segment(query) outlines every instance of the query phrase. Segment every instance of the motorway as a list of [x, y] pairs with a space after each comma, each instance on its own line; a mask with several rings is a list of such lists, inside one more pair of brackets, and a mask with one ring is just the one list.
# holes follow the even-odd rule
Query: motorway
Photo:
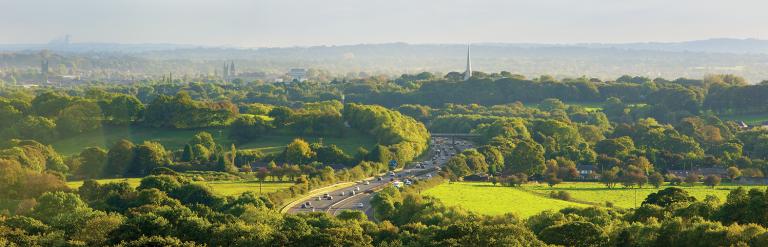
[[[335, 215], [344, 210], [359, 210], [365, 212], [369, 219], [373, 220], [373, 212], [370, 201], [375, 192], [393, 184], [391, 180], [398, 181], [405, 178], [416, 179], [422, 179], [427, 178], [426, 174], [435, 175], [436, 166], [443, 166], [449, 158], [465, 149], [474, 147], [471, 142], [460, 140], [453, 142], [450, 139], [442, 137], [435, 137], [431, 139], [431, 147], [428, 159], [410, 164], [404, 169], [398, 172], [392, 177], [388, 174], [380, 174], [380, 182], [376, 177], [357, 182], [353, 185], [347, 186], [327, 193], [330, 197], [326, 198], [323, 193], [312, 195], [311, 199], [297, 204], [288, 210], [288, 213], [324, 212]], [[302, 205], [307, 202], [311, 203], [310, 207], [302, 208]], [[422, 164], [424, 168], [415, 168], [416, 163]], [[418, 177], [411, 176], [414, 174], [424, 174]], [[351, 195], [351, 190], [355, 190], [355, 195]]]

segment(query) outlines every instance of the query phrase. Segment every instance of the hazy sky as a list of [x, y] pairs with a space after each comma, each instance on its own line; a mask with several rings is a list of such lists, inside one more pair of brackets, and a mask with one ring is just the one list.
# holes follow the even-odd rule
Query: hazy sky
[[602, 42], [677, 41], [723, 37], [768, 39], [768, 0], [534, 0], [526, 1], [504, 0], [228, 0], [211, 1], [191, 0], [0, 0], [0, 43], [43, 43], [70, 33], [74, 42], [167, 43], [258, 47], [269, 46], [322, 45], [397, 42], [422, 43], [516, 42], [557, 43]]

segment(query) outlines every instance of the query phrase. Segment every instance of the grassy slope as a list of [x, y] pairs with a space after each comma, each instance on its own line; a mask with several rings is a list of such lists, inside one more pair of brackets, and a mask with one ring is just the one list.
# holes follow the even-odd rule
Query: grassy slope
[[[207, 131], [215, 138], [216, 142], [227, 148], [233, 141], [227, 137], [228, 129], [213, 129], [185, 130], [136, 127], [105, 127], [100, 130], [56, 141], [52, 144], [57, 151], [65, 155], [77, 154], [85, 148], [94, 146], [107, 148], [121, 139], [127, 139], [135, 143], [140, 143], [147, 140], [160, 142], [169, 150], [181, 149], [191, 138], [195, 134], [200, 131]], [[277, 132], [272, 134], [237, 146], [241, 149], [247, 148], [260, 150], [266, 153], [281, 152], [283, 147], [299, 136], [281, 132]], [[323, 142], [329, 144], [335, 144], [344, 150], [348, 154], [353, 155], [358, 147], [362, 146], [370, 150], [376, 143], [375, 139], [363, 133], [350, 129], [348, 134], [344, 137], [329, 137], [323, 138]], [[302, 137], [308, 141], [313, 142], [317, 141], [319, 137]]]
[[763, 122], [768, 121], [768, 113], [760, 113], [756, 114], [752, 114], [734, 115], [721, 115], [720, 117], [724, 120], [744, 121], [746, 123], [750, 125], [757, 125], [762, 123]]
[[456, 182], [451, 184], [447, 183], [440, 185], [423, 192], [423, 194], [435, 197], [441, 200], [445, 205], [452, 206], [456, 205], [475, 212], [491, 215], [498, 215], [506, 213], [513, 212], [523, 217], [527, 217], [548, 209], [557, 210], [566, 207], [573, 206], [578, 207], [587, 206], [584, 204], [557, 200], [534, 194], [517, 188], [494, 186], [489, 183]]
[[[238, 195], [248, 191], [259, 192], [259, 181], [213, 181], [205, 183], [211, 186], [216, 193], [223, 196]], [[293, 183], [285, 182], [263, 182], [262, 193], [267, 193], [290, 187]], [[117, 179], [102, 179], [96, 180], [102, 184], [112, 182], [119, 182], [124, 180], [128, 182], [132, 187], [136, 187], [140, 184], [141, 178], [130, 178], [124, 179], [121, 178]], [[71, 181], [66, 184], [71, 188], [76, 189], [83, 185], [83, 181]]]
[[[635, 192], [637, 200], [636, 202], [638, 206], [649, 194], [660, 190], [647, 185], [644, 188], [630, 189], [619, 186], [610, 190], [602, 184], [598, 183], [582, 182], [568, 182], [551, 187], [544, 184], [530, 184], [525, 186], [525, 189], [537, 194], [545, 195], [552, 191], [567, 191], [575, 200], [603, 205], [608, 201], [614, 203], [616, 207], [631, 208], [635, 206]], [[723, 202], [724, 202], [730, 190], [739, 187], [734, 185], [725, 185], [716, 187], [713, 189], [705, 186], [699, 185], [694, 187], [682, 186], [679, 187], [686, 190], [693, 196], [700, 200], [705, 198], [708, 195], [713, 195], [718, 197]], [[764, 190], [766, 186], [742, 186], [748, 189], [753, 188], [759, 188]], [[659, 189], [663, 189], [670, 186], [663, 186]]]

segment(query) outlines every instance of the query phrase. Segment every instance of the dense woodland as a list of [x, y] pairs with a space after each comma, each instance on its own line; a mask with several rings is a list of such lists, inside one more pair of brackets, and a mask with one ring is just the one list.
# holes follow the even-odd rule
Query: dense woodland
[[[714, 198], [699, 201], [676, 188], [662, 190], [648, 197], [636, 210], [606, 207], [570, 208], [556, 212], [548, 211], [526, 219], [515, 215], [485, 216], [442, 205], [438, 199], [420, 196], [419, 191], [447, 181], [459, 181], [468, 176], [485, 176], [504, 186], [518, 186], [532, 180], [555, 186], [563, 181], [590, 180], [603, 182], [608, 188], [703, 182], [714, 187], [721, 179], [697, 174], [679, 178], [671, 171], [710, 168], [727, 169], [730, 182], [739, 177], [759, 178], [768, 172], [768, 128], [746, 127], [721, 117], [736, 114], [768, 113], [765, 94], [768, 84], [748, 85], [736, 75], [714, 75], [704, 78], [671, 80], [624, 76], [614, 81], [580, 78], [559, 80], [546, 76], [530, 79], [504, 72], [490, 74], [476, 72], [471, 80], [461, 81], [458, 72], [440, 76], [424, 73], [391, 79], [377, 77], [348, 81], [273, 83], [235, 81], [208, 83], [168, 79], [124, 85], [95, 83], [71, 88], [24, 88], [9, 86], [0, 89], [0, 216], [0, 245], [35, 246], [295, 246], [542, 246], [549, 244], [572, 246], [677, 246], [768, 245], [766, 190], [734, 190], [723, 203]], [[430, 132], [477, 133], [478, 148], [466, 150], [450, 159], [439, 176], [404, 189], [387, 189], [373, 197], [377, 221], [369, 221], [363, 213], [350, 211], [336, 217], [321, 213], [284, 215], [277, 210], [288, 201], [313, 189], [343, 181], [354, 181], [388, 171], [390, 160], [402, 167], [427, 152]], [[61, 155], [49, 143], [110, 126], [198, 130], [181, 149], [167, 148], [155, 141], [136, 143], [123, 139], [107, 147], [88, 147], [75, 155]], [[291, 188], [261, 195], [218, 196], [189, 173], [203, 174], [210, 179], [253, 178], [291, 181]], [[378, 142], [371, 150], [361, 147], [352, 154], [322, 142], [310, 143], [300, 137], [342, 137], [359, 130]], [[238, 144], [274, 133], [287, 133], [298, 137], [276, 154], [238, 148]], [[137, 189], [124, 182], [102, 184], [91, 179], [75, 191], [64, 183], [69, 180], [125, 177], [144, 177]], [[222, 145], [203, 129], [227, 130], [234, 144]], [[596, 177], [581, 178], [575, 168], [586, 165], [597, 167]]]

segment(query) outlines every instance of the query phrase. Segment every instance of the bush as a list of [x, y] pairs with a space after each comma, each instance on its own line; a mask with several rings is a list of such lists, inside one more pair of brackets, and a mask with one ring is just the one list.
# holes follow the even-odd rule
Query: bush
[[572, 200], [572, 197], [569, 192], [565, 191], [551, 191], [550, 193], [550, 197], [556, 199], [567, 201], [568, 201]]

